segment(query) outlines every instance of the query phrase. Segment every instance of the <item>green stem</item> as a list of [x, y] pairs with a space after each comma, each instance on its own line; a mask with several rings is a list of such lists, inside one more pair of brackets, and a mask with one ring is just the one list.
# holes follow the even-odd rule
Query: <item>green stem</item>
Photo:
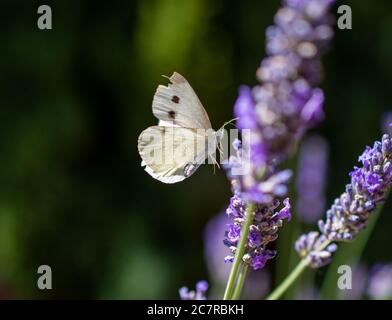
[[239, 274], [236, 287], [234, 290], [233, 297], [232, 295], [232, 300], [236, 300], [240, 299], [243, 287], [245, 281], [248, 268], [248, 265], [243, 263], [242, 268]]
[[249, 231], [250, 226], [253, 220], [253, 215], [255, 204], [249, 203], [247, 207], [246, 216], [245, 221], [242, 227], [241, 232], [240, 240], [237, 246], [236, 252], [234, 260], [229, 277], [223, 299], [226, 300], [232, 299], [231, 298], [233, 291], [239, 268], [241, 264], [247, 242]]
[[[291, 238], [289, 243], [294, 243], [298, 239], [301, 234], [301, 222], [295, 219], [292, 220], [295, 220], [289, 224], [292, 224], [291, 229], [292, 227], [291, 234]], [[291, 270], [295, 267], [298, 260], [298, 255], [296, 251], [294, 250], [289, 250], [288, 259], [288, 264], [289, 268], [288, 271]], [[287, 291], [284, 298], [287, 299], [291, 299], [295, 297], [296, 290], [296, 286], [294, 286], [289, 290]]]
[[[306, 257], [300, 261], [294, 269], [283, 281], [266, 299], [269, 300], [276, 300], [280, 298], [286, 291], [298, 278], [303, 272], [305, 270], [309, 263], [309, 259], [310, 258]], [[320, 247], [315, 249], [315, 251], [320, 251], [326, 248], [330, 243], [330, 241], [324, 241], [320, 246]]]
[[308, 263], [307, 259], [302, 259], [297, 265], [294, 269], [284, 280], [266, 299], [267, 300], [276, 300], [280, 298], [285, 292], [295, 281], [302, 273], [305, 269], [307, 267]]

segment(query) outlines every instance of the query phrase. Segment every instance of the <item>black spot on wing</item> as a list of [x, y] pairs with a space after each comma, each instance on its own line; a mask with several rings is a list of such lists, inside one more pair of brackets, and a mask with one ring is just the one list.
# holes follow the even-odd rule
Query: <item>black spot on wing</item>
[[179, 103], [180, 99], [178, 96], [174, 95], [171, 100], [173, 102], [177, 104]]
[[168, 114], [171, 119], [175, 119], [176, 113], [172, 110], [168, 112]]

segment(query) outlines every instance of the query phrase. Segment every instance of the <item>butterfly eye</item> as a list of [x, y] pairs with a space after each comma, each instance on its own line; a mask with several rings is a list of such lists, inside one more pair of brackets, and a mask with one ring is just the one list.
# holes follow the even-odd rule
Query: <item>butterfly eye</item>
[[185, 166], [184, 170], [184, 174], [187, 178], [188, 177], [197, 169], [197, 166], [196, 165], [192, 163], [189, 163]]

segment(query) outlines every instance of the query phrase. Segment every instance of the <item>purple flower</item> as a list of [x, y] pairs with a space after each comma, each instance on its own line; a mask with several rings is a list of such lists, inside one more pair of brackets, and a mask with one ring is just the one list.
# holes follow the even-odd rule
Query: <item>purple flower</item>
[[248, 238], [248, 244], [250, 248], [255, 248], [261, 245], [262, 240], [262, 236], [258, 228], [254, 225], [252, 225], [250, 229], [249, 235]]
[[284, 207], [276, 214], [275, 214], [274, 218], [278, 220], [287, 219], [289, 222], [291, 219], [291, 204], [290, 206], [289, 198], [287, 198], [283, 201]]
[[[284, 219], [290, 219], [291, 216], [289, 199], [288, 198], [283, 201], [284, 206], [281, 210], [277, 210], [281, 203], [277, 199], [268, 205], [258, 205], [253, 213], [254, 217], [253, 222], [249, 229], [249, 234], [243, 261], [249, 265], [255, 270], [263, 268], [268, 260], [275, 256], [276, 252], [266, 249], [269, 243], [276, 240], [278, 236], [278, 230], [282, 225]], [[231, 199], [229, 207], [229, 214], [233, 209], [240, 214], [234, 218], [228, 214], [233, 219], [232, 223], [228, 224], [229, 230], [226, 234], [224, 243], [230, 250], [232, 254], [225, 258], [227, 262], [232, 262], [236, 251], [236, 247], [241, 229], [243, 223], [246, 217], [246, 203], [242, 201], [239, 196], [234, 195]], [[235, 237], [232, 237], [231, 230], [235, 230]]]
[[327, 264], [331, 261], [331, 255], [325, 250], [319, 252], [320, 245], [325, 241], [351, 241], [355, 239], [359, 232], [367, 226], [369, 217], [375, 210], [378, 204], [384, 201], [392, 182], [391, 165], [392, 155], [392, 141], [389, 135], [384, 134], [381, 142], [376, 141], [373, 147], [367, 147], [358, 160], [362, 163], [362, 167], [357, 167], [350, 173], [351, 183], [347, 185], [345, 191], [340, 197], [336, 199], [331, 207], [327, 212], [325, 221], [319, 220], [319, 228], [322, 234], [311, 232], [306, 235], [302, 235], [298, 240], [296, 244], [296, 250], [302, 258], [309, 257], [312, 259], [311, 266], [316, 268]]
[[239, 225], [231, 224], [229, 224], [229, 230], [227, 233], [227, 237], [230, 242], [234, 245], [235, 244], [236, 246], [238, 239], [239, 241], [240, 232], [241, 230]]
[[268, 260], [273, 258], [276, 256], [276, 252], [275, 251], [265, 250], [267, 251], [262, 251], [258, 253], [255, 254], [252, 258], [251, 263], [254, 269], [254, 270], [258, 270], [264, 268], [265, 265]]
[[320, 136], [315, 135], [305, 139], [299, 151], [298, 170], [298, 174], [296, 183], [297, 189], [297, 212], [305, 222], [312, 223], [316, 222], [324, 212], [326, 199], [325, 196], [325, 182], [327, 171], [328, 146], [326, 140]]
[[205, 295], [208, 289], [208, 282], [204, 280], [200, 281], [196, 284], [196, 291], [191, 291], [186, 287], [182, 287], [179, 289], [179, 293], [181, 300], [207, 300], [206, 296]]

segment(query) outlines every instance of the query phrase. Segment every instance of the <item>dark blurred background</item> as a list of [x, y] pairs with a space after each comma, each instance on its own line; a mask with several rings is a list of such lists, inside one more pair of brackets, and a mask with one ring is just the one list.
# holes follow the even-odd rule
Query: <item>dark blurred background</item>
[[[264, 33], [280, 4], [280, 0], [262, 1], [153, 0], [149, 1], [6, 1], [0, 3], [0, 276], [0, 298], [111, 298], [131, 299], [178, 298], [178, 287], [185, 285], [193, 287], [197, 279], [209, 279], [203, 252], [203, 232], [208, 220], [224, 210], [231, 194], [230, 185], [223, 171], [214, 174], [211, 166], [204, 166], [190, 179], [174, 185], [166, 185], [152, 179], [141, 167], [136, 138], [143, 129], [156, 123], [151, 111], [152, 98], [157, 85], [168, 83], [162, 76], [177, 71], [186, 76], [206, 108], [214, 128], [233, 117], [232, 108], [240, 84], [256, 84], [255, 71], [264, 53]], [[365, 146], [380, 138], [382, 115], [390, 109], [392, 73], [392, 2], [387, 0], [371, 1], [343, 1], [353, 9], [353, 30], [337, 31], [330, 51], [324, 59], [325, 79], [322, 85], [326, 94], [326, 120], [313, 130], [328, 140], [330, 153], [327, 192], [327, 205], [343, 191], [351, 169]], [[392, 224], [391, 205], [387, 205], [365, 251], [365, 264], [392, 260], [392, 252], [388, 246]], [[38, 265], [50, 264], [53, 274], [53, 290], [39, 291], [36, 286]], [[53, 14], [53, 30], [37, 29], [37, 7], [42, 4], [50, 4]], [[271, 284], [279, 258], [268, 265]], [[292, 241], [281, 250], [292, 251]]]

